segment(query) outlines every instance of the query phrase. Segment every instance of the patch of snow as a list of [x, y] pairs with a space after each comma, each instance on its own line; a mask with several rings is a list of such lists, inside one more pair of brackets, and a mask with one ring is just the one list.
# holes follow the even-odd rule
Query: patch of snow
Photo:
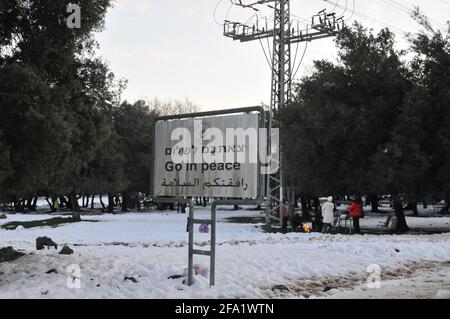
[[[256, 217], [264, 215], [256, 211], [232, 211], [218, 210], [216, 265], [216, 286], [210, 289], [208, 279], [200, 275], [195, 277], [195, 285], [188, 287], [182, 283], [184, 278], [168, 279], [172, 275], [182, 275], [187, 265], [188, 253], [187, 248], [186, 215], [171, 212], [112, 214], [82, 216], [84, 222], [64, 225], [54, 228], [47, 227], [27, 229], [19, 231], [0, 229], [0, 243], [31, 254], [18, 259], [14, 263], [0, 263], [0, 298], [268, 298], [273, 297], [272, 287], [278, 285], [288, 285], [300, 279], [335, 277], [348, 279], [365, 276], [368, 265], [378, 264], [384, 272], [411, 262], [450, 262], [450, 234], [386, 236], [364, 235], [325, 235], [317, 233], [306, 234], [298, 233], [281, 234], [265, 233], [255, 224], [226, 223], [224, 219], [233, 216]], [[53, 249], [35, 252], [35, 238], [48, 235], [60, 245], [68, 245], [76, 252], [72, 255], [63, 256]], [[209, 249], [210, 234], [199, 233], [198, 226], [195, 230], [196, 249]], [[72, 276], [70, 265], [79, 266], [81, 288], [69, 289], [67, 282]], [[9, 214], [7, 222], [50, 218], [55, 215], [35, 215]], [[195, 256], [194, 263], [209, 268], [209, 257]], [[207, 219], [210, 213], [208, 209], [196, 209], [195, 218]], [[346, 296], [337, 286], [327, 293], [331, 296]], [[449, 222], [448, 217], [434, 220], [430, 219], [431, 223]], [[407, 220], [413, 223], [422, 223], [422, 220]], [[132, 276], [137, 282], [123, 279]], [[56, 268], [57, 273], [45, 273]], [[364, 295], [364, 290], [354, 290]], [[442, 286], [438, 289], [448, 289]]]

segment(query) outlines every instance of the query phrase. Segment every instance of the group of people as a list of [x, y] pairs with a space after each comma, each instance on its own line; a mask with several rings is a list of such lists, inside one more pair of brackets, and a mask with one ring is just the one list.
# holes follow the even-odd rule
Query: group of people
[[[334, 213], [336, 210], [333, 198], [331, 196], [327, 198], [327, 202], [322, 206], [322, 210], [323, 226], [322, 232], [327, 233], [331, 232], [332, 226], [335, 220]], [[360, 233], [360, 225], [359, 221], [363, 216], [363, 212], [362, 201], [355, 196], [353, 196], [351, 204], [348, 207], [349, 216], [352, 218], [353, 224], [354, 233]]]
[[[331, 196], [327, 198], [327, 200], [322, 207], [322, 233], [330, 233], [335, 220], [335, 216], [336, 208], [334, 202], [334, 198]], [[360, 218], [364, 216], [362, 202], [357, 196], [353, 196], [351, 204], [348, 207], [349, 217], [352, 217], [353, 227], [354, 233], [360, 233]], [[285, 199], [282, 203], [280, 210], [280, 216], [283, 230], [287, 229], [288, 222], [289, 216], [289, 202]]]

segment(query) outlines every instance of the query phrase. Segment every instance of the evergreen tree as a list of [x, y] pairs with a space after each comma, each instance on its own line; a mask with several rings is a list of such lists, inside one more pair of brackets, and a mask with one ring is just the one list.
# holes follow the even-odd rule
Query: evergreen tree
[[[75, 1], [82, 9], [82, 17], [81, 28], [68, 28], [66, 24], [67, 15], [66, 8], [71, 1], [24, 0], [14, 1], [7, 0], [0, 7], [1, 24], [0, 39], [0, 48], [2, 74], [10, 68], [16, 88], [5, 79], [2, 84], [11, 90], [7, 92], [11, 97], [10, 102], [1, 104], [12, 116], [18, 124], [24, 124], [21, 129], [31, 135], [37, 127], [43, 131], [34, 138], [39, 143], [31, 145], [42, 152], [58, 157], [48, 163], [44, 157], [32, 152], [29, 156], [42, 161], [42, 165], [30, 161], [21, 163], [20, 159], [14, 173], [27, 175], [27, 168], [35, 168], [32, 180], [27, 185], [20, 183], [20, 179], [11, 179], [17, 186], [16, 194], [27, 193], [44, 189], [50, 193], [69, 193], [75, 218], [79, 218], [76, 196], [76, 192], [85, 185], [90, 165], [96, 158], [101, 148], [106, 145], [111, 136], [112, 128], [111, 108], [116, 104], [120, 87], [115, 86], [114, 77], [102, 61], [94, 57], [95, 42], [92, 34], [102, 28], [106, 11], [111, 4], [111, 0], [83, 0]], [[24, 152], [28, 143], [32, 143], [33, 139], [26, 139], [27, 135], [23, 137], [24, 141], [12, 139], [17, 126], [6, 127], [8, 121], [5, 117], [1, 127], [7, 137], [11, 150], [18, 152]], [[18, 83], [22, 80], [29, 85], [20, 90]], [[52, 148], [47, 152], [46, 146]]]
[[120, 137], [120, 142], [125, 158], [125, 164], [124, 168], [127, 184], [128, 184], [123, 193], [122, 209], [125, 210], [137, 204], [137, 197], [138, 193], [149, 193], [151, 180], [150, 174], [151, 170], [152, 139], [153, 129], [153, 123], [156, 113], [150, 110], [144, 101], [139, 101], [133, 104], [125, 102], [115, 111], [114, 121], [115, 127]]
[[450, 112], [450, 29], [445, 33], [433, 30], [426, 18], [417, 11], [415, 15], [416, 20], [423, 26], [423, 30], [417, 34], [410, 37], [414, 57], [410, 65], [411, 72], [409, 76], [414, 85], [412, 89], [405, 98], [400, 117], [399, 125], [392, 131], [390, 141], [384, 145], [380, 146], [378, 154], [373, 158], [378, 168], [372, 172], [377, 185], [391, 193], [403, 194], [409, 201], [446, 199], [450, 199], [449, 183], [450, 171]]
[[422, 110], [422, 128], [424, 133], [419, 141], [426, 156], [431, 157], [429, 168], [426, 173], [427, 179], [433, 184], [428, 188], [430, 197], [441, 200], [446, 199], [450, 204], [450, 86], [450, 21], [447, 22], [446, 29], [442, 30], [434, 30], [425, 16], [417, 9], [413, 15], [418, 22], [424, 29], [410, 39], [415, 56], [412, 63], [413, 80], [417, 85], [418, 94], [425, 107]]
[[10, 151], [8, 146], [4, 138], [2, 131], [0, 129], [0, 200], [2, 197], [2, 193], [3, 195], [5, 190], [5, 186], [3, 183], [6, 178], [11, 173], [10, 168]]
[[348, 28], [339, 34], [336, 41], [339, 53], [339, 63], [335, 64], [325, 61], [315, 61], [315, 70], [312, 75], [303, 79], [296, 87], [294, 101], [281, 115], [283, 123], [282, 139], [286, 157], [286, 167], [290, 182], [299, 192], [314, 194], [329, 194], [340, 195], [353, 194], [360, 195], [374, 192], [371, 172], [375, 168], [371, 158], [378, 152], [380, 146], [389, 141], [392, 129], [398, 125], [400, 111], [404, 97], [411, 88], [411, 84], [407, 78], [407, 71], [400, 59], [401, 53], [394, 49], [394, 36], [387, 28], [375, 36], [357, 23], [353, 28]]
[[63, 163], [62, 150], [68, 147], [61, 115], [55, 111], [55, 105], [50, 102], [50, 93], [48, 88], [34, 72], [30, 67], [13, 64], [2, 66], [0, 76], [0, 114], [0, 128], [3, 132], [4, 141], [8, 144], [11, 161], [11, 173], [4, 182], [3, 193], [17, 202], [23, 198], [32, 196], [39, 191], [47, 189], [55, 178], [56, 168]]

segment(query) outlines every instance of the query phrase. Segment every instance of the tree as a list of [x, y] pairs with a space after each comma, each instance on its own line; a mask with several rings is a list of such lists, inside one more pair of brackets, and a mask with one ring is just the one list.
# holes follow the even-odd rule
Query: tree
[[5, 185], [3, 193], [11, 198], [17, 203], [23, 198], [33, 196], [37, 191], [47, 189], [55, 177], [55, 167], [59, 167], [63, 161], [62, 150], [68, 147], [61, 113], [55, 112], [55, 105], [50, 102], [50, 93], [48, 87], [30, 67], [13, 64], [1, 66], [0, 81], [0, 102], [0, 114], [0, 128], [3, 132], [3, 137], [9, 148], [9, 155], [13, 160], [10, 165], [11, 173], [5, 181]]
[[[72, 107], [67, 119], [71, 128], [70, 142], [71, 150], [68, 156], [70, 163], [66, 167], [65, 184], [70, 187], [67, 191], [70, 195], [71, 206], [76, 215], [78, 210], [78, 203], [75, 198], [77, 192], [90, 189], [83, 189], [83, 185], [90, 184], [92, 168], [99, 164], [101, 158], [106, 159], [98, 152], [111, 152], [111, 144], [114, 139], [113, 109], [118, 104], [120, 92], [123, 87], [121, 83], [115, 84], [113, 75], [102, 61], [98, 59], [85, 59], [76, 71], [78, 76], [72, 84], [70, 99], [66, 102]], [[114, 160], [112, 156], [108, 160], [111, 166], [119, 166], [122, 158], [118, 155]], [[117, 182], [110, 186], [112, 190], [117, 187]], [[120, 161], [111, 165], [113, 160]], [[98, 174], [95, 180], [101, 179]], [[117, 176], [122, 175], [119, 170]], [[79, 215], [73, 217], [78, 219]]]
[[176, 100], [169, 99], [165, 100], [161, 100], [157, 98], [155, 98], [147, 102], [149, 109], [156, 113], [160, 116], [165, 116], [181, 114], [185, 114], [199, 112], [200, 108], [195, 104], [187, 99], [182, 100], [174, 99]]
[[112, 213], [114, 205], [111, 199], [115, 193], [118, 193], [127, 188], [127, 182], [124, 170], [125, 170], [125, 156], [120, 142], [120, 138], [113, 126], [108, 139], [97, 152], [92, 162], [89, 163], [85, 178], [85, 183], [81, 188], [84, 194], [108, 194], [110, 199], [108, 207], [108, 211]]
[[[111, 6], [111, 0], [80, 0], [75, 2], [82, 8], [82, 21], [81, 28], [68, 28], [66, 24], [66, 7], [71, 1], [22, 0], [16, 1], [2, 1], [0, 8], [0, 59], [2, 71], [10, 69], [10, 75], [14, 75], [13, 82], [18, 84], [22, 78], [28, 84], [27, 90], [19, 90], [19, 85], [12, 87], [6, 79], [3, 84], [9, 87], [10, 102], [2, 106], [25, 125], [20, 128], [29, 135], [34, 132], [34, 126], [49, 126], [57, 133], [47, 139], [43, 139], [46, 135], [35, 137], [41, 142], [30, 147], [50, 146], [49, 156], [58, 157], [49, 162], [53, 165], [53, 173], [45, 176], [50, 165], [45, 165], [45, 157], [35, 155], [44, 163], [23, 162], [23, 167], [18, 167], [22, 162], [18, 162], [15, 173], [25, 175], [33, 168], [37, 170], [33, 175], [27, 174], [34, 179], [28, 184], [17, 183], [17, 194], [44, 189], [50, 193], [69, 193], [75, 219], [79, 219], [79, 212], [76, 197], [77, 190], [88, 184], [90, 164], [99, 159], [99, 152], [103, 146], [107, 146], [112, 134], [112, 123], [111, 110], [117, 103], [122, 85], [115, 82], [114, 77], [104, 62], [94, 57], [94, 51], [97, 45], [93, 37], [94, 32], [101, 30], [107, 9]], [[32, 143], [33, 139], [12, 140], [15, 127], [4, 127], [7, 123], [6, 118], [0, 127], [5, 132], [12, 151], [23, 152], [27, 149], [21, 143]], [[13, 110], [20, 105], [25, 113]], [[42, 130], [47, 133], [52, 130]]]
[[434, 30], [428, 20], [417, 8], [412, 15], [423, 28], [421, 32], [410, 37], [412, 48], [415, 56], [411, 65], [413, 80], [417, 85], [417, 94], [425, 106], [421, 113], [422, 117], [422, 128], [425, 133], [419, 141], [425, 154], [432, 158], [426, 175], [432, 184], [429, 195], [435, 199], [445, 199], [450, 203], [450, 129], [450, 75], [450, 21], [447, 22], [446, 30]]
[[448, 128], [450, 123], [450, 24], [446, 33], [433, 30], [426, 17], [419, 12], [415, 10], [414, 17], [423, 28], [418, 34], [410, 36], [411, 50], [414, 55], [409, 67], [411, 71], [409, 75], [411, 82], [415, 84], [404, 100], [399, 125], [392, 131], [390, 140], [384, 145], [380, 146], [379, 151], [374, 160], [378, 168], [373, 173], [378, 185], [395, 193], [403, 193], [405, 197], [414, 202], [418, 200], [443, 199], [450, 199], [449, 183], [450, 173], [450, 133]]
[[137, 193], [148, 193], [150, 189], [151, 178], [150, 174], [151, 170], [152, 139], [153, 131], [153, 123], [154, 119], [157, 115], [155, 111], [151, 111], [144, 101], [139, 101], [133, 104], [131, 104], [125, 101], [120, 107], [115, 110], [114, 121], [115, 128], [119, 136], [120, 144], [125, 156], [124, 172], [126, 177], [127, 185], [123, 192], [122, 209], [127, 210], [133, 200], [136, 204]]
[[119, 108], [115, 109], [114, 116], [114, 124], [120, 138], [121, 147], [124, 153], [125, 159], [124, 171], [126, 177], [127, 185], [122, 194], [122, 210], [125, 211], [133, 205], [140, 206], [138, 197], [139, 193], [148, 194], [150, 189], [151, 177], [151, 167], [153, 124], [155, 117], [159, 116], [191, 113], [199, 111], [199, 107], [188, 100], [170, 100], [162, 101], [156, 98], [148, 102], [142, 101], [138, 101], [133, 104], [128, 103], [127, 101], [123, 102]]
[[0, 199], [5, 189], [3, 182], [8, 176], [11, 172], [10, 171], [10, 151], [8, 146], [4, 138], [2, 131], [0, 129]]
[[384, 144], [389, 140], [392, 129], [398, 125], [400, 109], [404, 98], [412, 85], [407, 78], [407, 71], [400, 59], [401, 53], [394, 49], [394, 36], [389, 30], [385, 29], [375, 36], [356, 23], [352, 28], [348, 28], [339, 34], [336, 41], [339, 52], [339, 63], [335, 65], [326, 61], [315, 61], [315, 72], [310, 76], [302, 79], [295, 89], [295, 100], [280, 115], [283, 123], [282, 140], [286, 158], [286, 169], [290, 179], [290, 183], [297, 191], [310, 194], [331, 194], [337, 195], [355, 194], [359, 195], [373, 193], [375, 189], [371, 173], [374, 168], [372, 157], [379, 151], [379, 146]]

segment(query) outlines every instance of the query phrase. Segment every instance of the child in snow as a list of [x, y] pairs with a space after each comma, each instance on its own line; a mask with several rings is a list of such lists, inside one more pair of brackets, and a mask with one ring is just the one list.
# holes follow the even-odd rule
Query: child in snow
[[327, 198], [327, 202], [325, 202], [322, 208], [323, 226], [323, 233], [325, 234], [330, 232], [332, 223], [333, 223], [334, 219], [334, 209], [333, 196], [332, 198], [331, 196]]

